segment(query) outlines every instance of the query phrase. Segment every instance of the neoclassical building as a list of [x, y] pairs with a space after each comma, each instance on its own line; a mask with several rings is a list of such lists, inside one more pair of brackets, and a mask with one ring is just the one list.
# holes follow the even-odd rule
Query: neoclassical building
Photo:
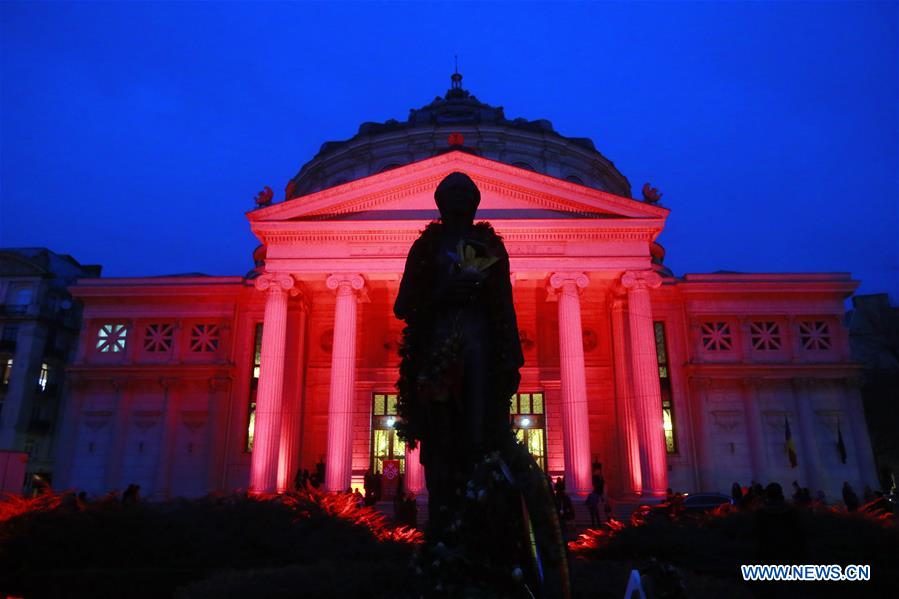
[[510, 418], [520, 438], [552, 476], [565, 475], [569, 491], [588, 493], [592, 472], [600, 463], [612, 496], [659, 496], [667, 489], [728, 491], [733, 481], [798, 482], [835, 499], [844, 480], [858, 487], [877, 482], [858, 386], [859, 366], [851, 360], [842, 303], [859, 285], [846, 273], [674, 274], [663, 263], [664, 251], [656, 242], [670, 211], [652, 200], [633, 200], [628, 180], [587, 139], [562, 137], [544, 120], [507, 119], [501, 108], [484, 104], [461, 87], [461, 76], [455, 73], [450, 91], [400, 121], [363, 124], [351, 140], [326, 143], [288, 184], [283, 202], [265, 202], [245, 215], [258, 242], [254, 269], [244, 276], [182, 276], [80, 279], [68, 289], [84, 304], [79, 352], [68, 372], [64, 424], [58, 444], [57, 483], [99, 493], [137, 483], [146, 497], [195, 496], [219, 490], [283, 491], [291, 486], [298, 468], [322, 468], [330, 491], [360, 485], [366, 470], [380, 471], [386, 459], [398, 462], [407, 488], [424, 492], [422, 466], [394, 432], [399, 339], [403, 324], [391, 313], [408, 250], [424, 226], [438, 215], [432, 195], [439, 181], [453, 170], [466, 172], [483, 194], [477, 218], [491, 221], [510, 252], [515, 305], [525, 358], [521, 385], [510, 406]]

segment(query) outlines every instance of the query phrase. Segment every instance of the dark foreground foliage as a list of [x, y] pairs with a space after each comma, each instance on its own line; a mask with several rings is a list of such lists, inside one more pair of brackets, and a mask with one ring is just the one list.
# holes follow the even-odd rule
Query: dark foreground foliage
[[[0, 593], [29, 597], [172, 597], [181, 598], [314, 597], [416, 597], [420, 584], [409, 565], [422, 537], [414, 530], [390, 527], [378, 513], [355, 507], [349, 496], [314, 493], [253, 499], [238, 495], [152, 504], [123, 505], [116, 501], [102, 501], [81, 505], [71, 497], [57, 495], [37, 500], [0, 501]], [[572, 596], [578, 598], [623, 598], [630, 569], [640, 570], [649, 599], [666, 598], [899, 597], [899, 534], [892, 519], [830, 511], [800, 511], [789, 508], [774, 514], [762, 511], [722, 512], [697, 518], [654, 517], [589, 533], [573, 544], [570, 564]], [[743, 583], [738, 566], [746, 563], [871, 564], [872, 581], [847, 583]]]
[[[316, 493], [257, 498], [236, 495], [129, 505], [112, 500], [81, 504], [67, 496], [52, 496], [30, 506], [22, 499], [0, 512], [23, 512], [0, 521], [0, 592], [29, 597], [161, 597], [180, 596], [229, 596], [229, 587], [242, 588], [241, 596], [275, 596], [266, 589], [283, 581], [296, 596], [348, 596], [365, 591], [365, 596], [393, 597], [396, 590], [382, 584], [402, 574], [411, 554], [411, 546], [422, 536], [417, 531], [387, 526], [382, 516], [369, 508], [356, 508], [350, 495], [328, 495]], [[367, 576], [379, 571], [393, 573], [391, 577]]]
[[[579, 595], [585, 597], [623, 597], [628, 571], [639, 569], [650, 597], [671, 598], [763, 597], [769, 599], [784, 597], [899, 597], [899, 532], [893, 515], [881, 513], [848, 512], [831, 509], [811, 510], [784, 506], [741, 511], [729, 506], [705, 515], [672, 517], [661, 515], [646, 518], [638, 512], [629, 524], [614, 523], [596, 531], [588, 531], [573, 543], [572, 576], [576, 589], [605, 589], [608, 594], [598, 591]], [[871, 580], [867, 582], [742, 582], [741, 564], [772, 564], [871, 565]]]

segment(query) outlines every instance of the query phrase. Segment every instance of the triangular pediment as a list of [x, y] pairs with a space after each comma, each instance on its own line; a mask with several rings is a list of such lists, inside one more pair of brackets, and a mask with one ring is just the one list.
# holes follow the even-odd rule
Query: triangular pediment
[[463, 171], [474, 180], [481, 192], [481, 199], [476, 218], [494, 221], [508, 219], [664, 219], [668, 213], [667, 209], [605, 192], [459, 151], [452, 151], [447, 153], [273, 205], [248, 212], [247, 217], [254, 222], [317, 221], [347, 220], [378, 221], [430, 220], [439, 216], [433, 198], [434, 191], [441, 180], [452, 171]]

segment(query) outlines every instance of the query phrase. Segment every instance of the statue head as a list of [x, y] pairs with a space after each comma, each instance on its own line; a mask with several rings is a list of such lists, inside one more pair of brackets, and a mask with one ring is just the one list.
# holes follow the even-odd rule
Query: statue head
[[453, 172], [445, 177], [438, 186], [434, 195], [436, 203], [440, 212], [442, 222], [449, 227], [458, 228], [469, 225], [473, 222], [480, 199], [480, 193], [476, 185], [469, 176], [461, 172]]

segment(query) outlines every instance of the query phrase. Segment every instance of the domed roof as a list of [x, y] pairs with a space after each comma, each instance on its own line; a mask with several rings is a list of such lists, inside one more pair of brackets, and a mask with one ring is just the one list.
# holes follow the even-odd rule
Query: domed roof
[[[366, 122], [361, 124], [356, 135], [346, 141], [326, 141], [313, 159], [306, 163], [288, 185], [287, 200], [427, 158], [453, 149], [471, 152], [487, 158], [627, 197], [631, 195], [630, 184], [611, 162], [599, 153], [589, 138], [561, 136], [548, 120], [507, 119], [503, 107], [483, 103], [461, 86], [462, 75], [457, 72], [451, 76], [451, 87], [443, 97], [439, 96], [422, 108], [411, 109], [407, 121], [388, 120], [382, 123]], [[462, 141], [455, 135], [451, 145], [449, 134], [461, 134]]]

